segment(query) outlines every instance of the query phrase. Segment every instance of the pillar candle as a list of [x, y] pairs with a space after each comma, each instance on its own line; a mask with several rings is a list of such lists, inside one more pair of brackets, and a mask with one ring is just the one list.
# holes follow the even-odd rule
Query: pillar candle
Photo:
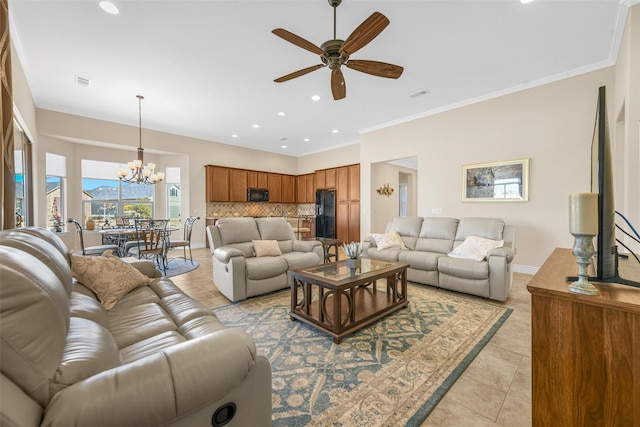
[[596, 235], [598, 232], [598, 193], [576, 193], [569, 195], [569, 210], [570, 234]]

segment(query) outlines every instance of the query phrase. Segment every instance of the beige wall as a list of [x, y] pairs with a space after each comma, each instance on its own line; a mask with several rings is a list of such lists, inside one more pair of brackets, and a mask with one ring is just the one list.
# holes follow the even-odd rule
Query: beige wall
[[[371, 183], [370, 187], [371, 195], [371, 216], [372, 232], [381, 232], [385, 231], [388, 221], [399, 214], [399, 195], [400, 171], [408, 175], [407, 180], [409, 192], [408, 197], [408, 216], [412, 216], [411, 213], [416, 211], [413, 208], [414, 183], [417, 178], [417, 171], [400, 167], [386, 162], [376, 163], [371, 165]], [[395, 191], [389, 196], [381, 195], [377, 193], [377, 189], [383, 187], [387, 183]]]
[[346, 165], [359, 163], [360, 152], [358, 142], [350, 145], [331, 150], [300, 157], [298, 159], [298, 165], [297, 174], [304, 174], [314, 172], [312, 171]]
[[[379, 225], [389, 219], [370, 212], [374, 205], [370, 198], [374, 192], [372, 170], [378, 162], [418, 155], [418, 216], [432, 216], [432, 209], [442, 209], [442, 216], [459, 217], [476, 216], [485, 217], [498, 216], [517, 227], [517, 257], [515, 263], [525, 267], [539, 267], [554, 248], [572, 246], [572, 238], [568, 232], [567, 199], [569, 193], [590, 191], [590, 152], [598, 88], [602, 84], [613, 88], [614, 69], [611, 67], [604, 69], [435, 115], [364, 134], [360, 146], [362, 178], [362, 235], [381, 230]], [[467, 164], [517, 159], [530, 158], [530, 189], [528, 202], [510, 202], [461, 203], [461, 166]]]

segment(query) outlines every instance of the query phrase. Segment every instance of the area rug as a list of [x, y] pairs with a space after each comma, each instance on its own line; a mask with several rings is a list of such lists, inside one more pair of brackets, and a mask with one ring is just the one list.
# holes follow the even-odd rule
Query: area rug
[[199, 263], [194, 260], [193, 263], [188, 259], [180, 258], [174, 258], [169, 260], [166, 271], [166, 274], [161, 268], [160, 270], [165, 277], [172, 277], [186, 273], [194, 270], [199, 267]]
[[215, 309], [215, 313], [226, 326], [244, 329], [254, 338], [259, 352], [270, 360], [272, 371], [273, 426], [419, 426], [511, 313], [511, 309], [454, 295], [427, 286], [408, 284], [409, 307], [398, 311], [347, 337], [339, 345], [329, 336], [304, 323], [289, 319], [290, 297], [286, 290]]

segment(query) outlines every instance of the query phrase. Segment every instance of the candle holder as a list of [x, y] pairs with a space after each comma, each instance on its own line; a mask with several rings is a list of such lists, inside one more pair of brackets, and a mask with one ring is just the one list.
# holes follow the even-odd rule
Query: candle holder
[[576, 262], [579, 266], [578, 273], [578, 280], [570, 285], [568, 289], [570, 292], [587, 295], [598, 295], [598, 290], [594, 285], [588, 281], [589, 277], [588, 268], [591, 263], [591, 259], [594, 253], [593, 239], [596, 235], [580, 234], [576, 234], [572, 233], [575, 238], [575, 242], [573, 248], [573, 253], [577, 258]]

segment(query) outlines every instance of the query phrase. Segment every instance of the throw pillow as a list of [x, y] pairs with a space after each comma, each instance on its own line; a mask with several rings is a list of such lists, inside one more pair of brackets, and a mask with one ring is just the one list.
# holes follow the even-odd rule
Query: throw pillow
[[480, 261], [484, 260], [489, 250], [502, 247], [504, 243], [503, 240], [495, 240], [474, 236], [468, 236], [463, 243], [456, 247], [448, 254], [450, 257], [472, 259], [476, 261]]
[[374, 240], [378, 249], [380, 250], [385, 249], [407, 249], [399, 234], [396, 231], [391, 233], [382, 233], [380, 234], [372, 233], [371, 236]]
[[134, 267], [113, 255], [110, 250], [104, 252], [103, 256], [86, 256], [71, 254], [71, 265], [73, 277], [89, 289], [94, 292], [99, 300], [106, 310], [112, 309], [121, 298], [137, 287], [150, 284], [153, 280], [143, 274]]
[[277, 256], [282, 255], [280, 248], [276, 240], [252, 240], [256, 257], [273, 256]]

